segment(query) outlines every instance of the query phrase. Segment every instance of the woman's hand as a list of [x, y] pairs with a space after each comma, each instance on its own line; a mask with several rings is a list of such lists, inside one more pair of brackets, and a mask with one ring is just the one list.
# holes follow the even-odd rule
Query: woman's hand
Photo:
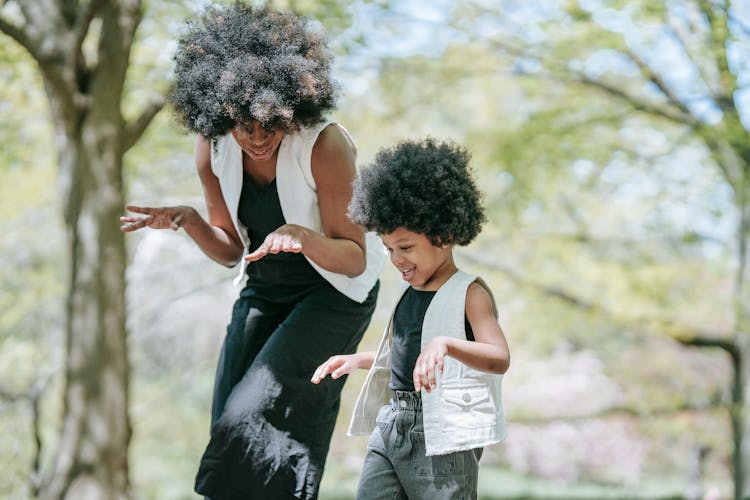
[[416, 361], [413, 373], [414, 391], [419, 392], [423, 387], [428, 393], [437, 386], [436, 371], [443, 372], [444, 363], [444, 359], [448, 352], [448, 337], [440, 336], [432, 339], [422, 350]]
[[303, 241], [308, 235], [308, 230], [301, 226], [293, 224], [285, 224], [266, 236], [263, 244], [254, 251], [245, 257], [246, 261], [251, 262], [259, 260], [268, 254], [277, 254], [281, 252], [299, 253], [303, 251]]
[[154, 229], [171, 229], [176, 231], [183, 225], [193, 209], [186, 206], [164, 207], [140, 207], [130, 205], [126, 207], [128, 211], [145, 215], [143, 216], [126, 216], [120, 217], [121, 226], [120, 229], [124, 232], [131, 232], [146, 227]]

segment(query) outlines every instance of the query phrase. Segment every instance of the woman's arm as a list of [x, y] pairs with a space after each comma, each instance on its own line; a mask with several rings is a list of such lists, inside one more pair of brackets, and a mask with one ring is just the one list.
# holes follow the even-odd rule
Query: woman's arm
[[356, 176], [356, 154], [353, 145], [338, 126], [331, 124], [320, 133], [312, 152], [312, 173], [316, 183], [322, 226], [324, 235], [313, 235], [304, 252], [312, 260], [325, 269], [352, 277], [360, 274], [366, 269], [365, 230], [347, 217], [347, 208], [352, 196], [354, 180]]
[[205, 254], [215, 261], [224, 265], [231, 266], [238, 262], [243, 252], [243, 247], [230, 216], [220, 188], [218, 180], [211, 170], [210, 142], [199, 135], [195, 143], [195, 153], [196, 165], [206, 201], [209, 221], [205, 221], [194, 208], [186, 206], [164, 207], [149, 207], [127, 206], [128, 210], [145, 215], [145, 217], [121, 217], [122, 231], [129, 232], [146, 227], [157, 229], [170, 228], [177, 231], [181, 226]]
[[486, 372], [501, 374], [506, 372], [509, 367], [510, 359], [509, 348], [503, 332], [496, 318], [493, 302], [489, 293], [480, 283], [474, 282], [469, 287], [466, 298], [465, 312], [474, 334], [475, 341], [471, 341], [444, 336], [435, 337], [426, 345], [420, 354], [415, 365], [413, 376], [416, 392], [423, 386], [428, 392], [436, 386], [435, 369], [442, 373], [445, 356], [449, 356], [475, 369]]
[[301, 252], [323, 269], [353, 277], [362, 273], [366, 267], [364, 229], [350, 221], [347, 216], [347, 207], [352, 195], [352, 183], [356, 175], [354, 147], [338, 126], [331, 124], [320, 133], [312, 150], [311, 167], [317, 190], [317, 194], [322, 226], [322, 233], [294, 224], [285, 224], [269, 235], [258, 249], [245, 258], [249, 261], [259, 260], [269, 253], [290, 252]]

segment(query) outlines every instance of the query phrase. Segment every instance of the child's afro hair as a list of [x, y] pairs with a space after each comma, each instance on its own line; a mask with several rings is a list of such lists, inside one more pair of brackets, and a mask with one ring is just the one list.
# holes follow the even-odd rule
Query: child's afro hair
[[311, 29], [307, 19], [292, 13], [284, 13], [267, 6], [258, 8], [236, 2], [230, 5], [208, 7], [198, 21], [188, 22], [186, 34], [179, 40], [175, 57], [175, 83], [170, 99], [179, 122], [191, 130], [213, 139], [225, 134], [236, 125], [249, 125], [252, 120], [257, 120], [267, 129], [278, 128], [288, 132], [322, 121], [324, 114], [335, 107], [335, 95], [337, 88], [330, 75], [331, 56], [328, 52], [326, 34]]
[[478, 235], [486, 218], [480, 195], [469, 166], [470, 155], [467, 149], [452, 142], [441, 142], [428, 138], [421, 141], [404, 141], [394, 147], [381, 150], [376, 154], [375, 160], [361, 171], [354, 183], [353, 197], [348, 208], [349, 216], [353, 221], [381, 234], [388, 234], [400, 227], [426, 235], [435, 246], [444, 244], [467, 245]]

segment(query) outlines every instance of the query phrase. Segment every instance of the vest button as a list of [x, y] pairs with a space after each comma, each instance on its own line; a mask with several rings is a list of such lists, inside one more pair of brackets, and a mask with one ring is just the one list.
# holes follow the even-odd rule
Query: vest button
[[468, 403], [471, 401], [471, 397], [469, 393], [464, 393], [462, 397], [463, 401], [467, 403]]

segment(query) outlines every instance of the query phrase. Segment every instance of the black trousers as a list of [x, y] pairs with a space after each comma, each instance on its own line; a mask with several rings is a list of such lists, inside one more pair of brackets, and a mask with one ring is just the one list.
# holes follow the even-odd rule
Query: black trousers
[[340, 395], [346, 376], [336, 380], [328, 378], [318, 385], [312, 384], [310, 379], [316, 367], [334, 354], [355, 352], [375, 309], [379, 283], [374, 286], [365, 302], [361, 304], [347, 298], [323, 280], [312, 285], [300, 287], [266, 286], [247, 286], [236, 302], [218, 363], [213, 401], [211, 435], [196, 478], [195, 492], [217, 500], [261, 500], [316, 499], [332, 434], [340, 404]]

